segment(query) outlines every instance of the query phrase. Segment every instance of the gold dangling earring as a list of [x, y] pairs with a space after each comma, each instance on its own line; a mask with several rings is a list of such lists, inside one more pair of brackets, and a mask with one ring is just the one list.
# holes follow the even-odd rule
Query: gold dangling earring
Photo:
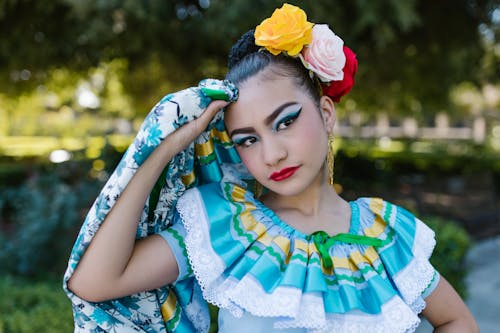
[[263, 186], [256, 180], [255, 179], [254, 188], [254, 196], [257, 200], [262, 194], [263, 190]]
[[333, 145], [334, 141], [334, 135], [329, 133], [328, 138], [328, 146], [327, 163], [329, 182], [330, 186], [334, 187], [334, 149]]

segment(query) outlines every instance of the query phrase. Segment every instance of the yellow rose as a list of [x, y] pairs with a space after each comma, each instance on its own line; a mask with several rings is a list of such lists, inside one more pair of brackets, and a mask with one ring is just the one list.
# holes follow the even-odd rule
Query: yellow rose
[[280, 8], [275, 10], [270, 18], [265, 19], [261, 24], [256, 27], [254, 36], [256, 45], [265, 47], [272, 55], [277, 55], [281, 52], [285, 52], [290, 56], [295, 56], [301, 51], [303, 47], [311, 42], [312, 38], [312, 31], [313, 23], [308, 22], [306, 14], [303, 10], [298, 7], [289, 4], [285, 4]]

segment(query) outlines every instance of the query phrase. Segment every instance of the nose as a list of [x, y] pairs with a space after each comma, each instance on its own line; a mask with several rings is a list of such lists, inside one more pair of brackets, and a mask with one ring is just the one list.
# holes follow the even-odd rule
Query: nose
[[276, 165], [287, 157], [287, 152], [286, 145], [278, 140], [274, 140], [268, 137], [268, 138], [262, 140], [262, 149], [261, 153], [264, 164], [265, 163], [272, 166]]

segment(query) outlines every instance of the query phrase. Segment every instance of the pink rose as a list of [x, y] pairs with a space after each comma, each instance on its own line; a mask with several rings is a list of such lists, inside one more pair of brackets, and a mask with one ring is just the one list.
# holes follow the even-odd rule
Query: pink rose
[[322, 82], [339, 81], [343, 80], [344, 74], [343, 69], [346, 62], [346, 57], [343, 51], [343, 40], [339, 37], [325, 24], [317, 24], [313, 26], [312, 35], [312, 42], [302, 50], [300, 57], [306, 68], [314, 72]]
[[331, 97], [334, 102], [340, 102], [340, 98], [348, 93], [352, 88], [355, 82], [354, 79], [356, 73], [358, 69], [358, 62], [356, 58], [356, 54], [352, 50], [345, 46], [343, 48], [343, 52], [346, 58], [346, 62], [343, 70], [344, 76], [341, 81], [332, 81], [328, 83], [322, 83], [323, 94]]

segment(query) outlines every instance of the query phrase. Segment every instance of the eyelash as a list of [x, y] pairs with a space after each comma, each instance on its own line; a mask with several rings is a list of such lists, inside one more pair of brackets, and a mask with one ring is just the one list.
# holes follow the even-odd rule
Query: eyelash
[[[236, 145], [245, 148], [249, 147], [254, 143], [258, 140], [254, 137], [245, 137], [240, 139], [234, 140], [233, 141]], [[252, 142], [248, 142], [251, 141], [252, 139]]]
[[[302, 110], [303, 109], [299, 109], [299, 110], [293, 113], [289, 114], [282, 119], [276, 124], [275, 129], [277, 131], [282, 130], [287, 128], [294, 123], [294, 122], [298, 117], [300, 114]], [[286, 126], [284, 128], [280, 128], [282, 124]]]

